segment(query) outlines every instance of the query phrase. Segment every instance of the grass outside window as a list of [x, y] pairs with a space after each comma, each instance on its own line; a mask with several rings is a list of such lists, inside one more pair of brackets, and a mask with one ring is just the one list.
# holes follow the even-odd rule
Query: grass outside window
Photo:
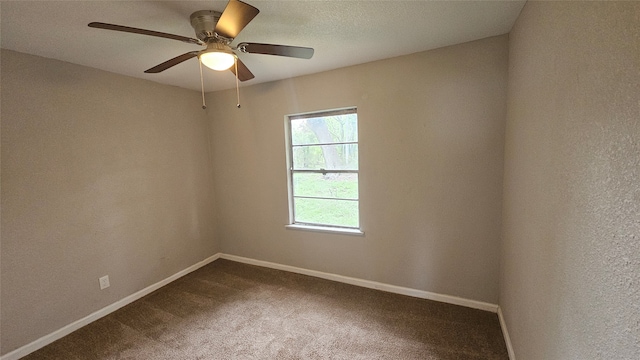
[[358, 156], [357, 114], [355, 108], [288, 116], [286, 125], [288, 133], [288, 155], [290, 212], [292, 225], [307, 225], [334, 228], [359, 229]]

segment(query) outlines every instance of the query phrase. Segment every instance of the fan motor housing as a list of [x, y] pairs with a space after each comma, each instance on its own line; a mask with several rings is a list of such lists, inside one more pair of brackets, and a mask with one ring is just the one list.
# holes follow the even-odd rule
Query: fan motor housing
[[220, 12], [212, 10], [201, 10], [195, 12], [190, 16], [190, 20], [191, 24], [195, 31], [197, 38], [207, 43], [214, 41], [220, 38], [215, 32], [215, 27], [222, 14]]

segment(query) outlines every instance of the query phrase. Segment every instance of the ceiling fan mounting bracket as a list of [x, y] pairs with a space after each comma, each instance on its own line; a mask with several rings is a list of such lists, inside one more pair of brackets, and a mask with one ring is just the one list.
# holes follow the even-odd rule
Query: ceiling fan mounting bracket
[[226, 45], [230, 44], [233, 40], [220, 35], [215, 32], [215, 28], [222, 14], [220, 12], [212, 10], [202, 10], [194, 12], [190, 16], [191, 25], [194, 29], [197, 38], [207, 44], [214, 43], [222, 43]]

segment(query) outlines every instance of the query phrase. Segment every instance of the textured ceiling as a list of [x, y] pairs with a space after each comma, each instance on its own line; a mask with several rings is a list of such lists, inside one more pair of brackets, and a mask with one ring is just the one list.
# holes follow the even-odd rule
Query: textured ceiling
[[[233, 44], [246, 41], [311, 47], [315, 49], [314, 58], [307, 60], [252, 54], [239, 54], [240, 58], [254, 74], [256, 78], [241, 85], [247, 85], [318, 72], [427, 50], [502, 34], [508, 33], [526, 1], [270, 1], [246, 0], [261, 11], [256, 18], [242, 31]], [[194, 90], [200, 90], [198, 62], [192, 59], [158, 74], [144, 74], [144, 70], [188, 51], [199, 50], [199, 46], [166, 39], [86, 27], [89, 22], [98, 21], [170, 33], [190, 37], [196, 37], [189, 23], [189, 15], [198, 10], [208, 9], [222, 11], [227, 1], [1, 1], [0, 6], [1, 44], [3, 48], [60, 60]], [[206, 69], [205, 81], [206, 92], [235, 87], [235, 78], [231, 72], [216, 72]]]

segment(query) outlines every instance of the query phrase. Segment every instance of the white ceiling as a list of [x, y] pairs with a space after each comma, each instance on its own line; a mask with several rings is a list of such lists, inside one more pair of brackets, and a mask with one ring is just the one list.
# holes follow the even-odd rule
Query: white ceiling
[[[313, 1], [307, 0], [285, 1], [244, 0], [261, 11], [237, 37], [233, 44], [246, 41], [311, 47], [315, 49], [314, 57], [308, 60], [253, 54], [239, 54], [240, 58], [254, 74], [255, 78], [240, 85], [248, 85], [333, 69], [427, 50], [502, 34], [509, 32], [525, 2], [524, 0], [498, 1]], [[208, 9], [222, 11], [228, 1], [0, 1], [1, 47], [7, 49], [65, 61], [116, 73], [200, 91], [200, 83], [198, 61], [192, 59], [158, 74], [144, 74], [144, 70], [188, 51], [199, 50], [198, 46], [161, 38], [90, 28], [86, 25], [93, 21], [110, 23], [170, 33], [190, 37], [196, 37], [189, 23], [189, 15], [198, 10]], [[235, 87], [235, 78], [231, 72], [216, 72], [207, 69], [205, 77], [206, 92]]]

